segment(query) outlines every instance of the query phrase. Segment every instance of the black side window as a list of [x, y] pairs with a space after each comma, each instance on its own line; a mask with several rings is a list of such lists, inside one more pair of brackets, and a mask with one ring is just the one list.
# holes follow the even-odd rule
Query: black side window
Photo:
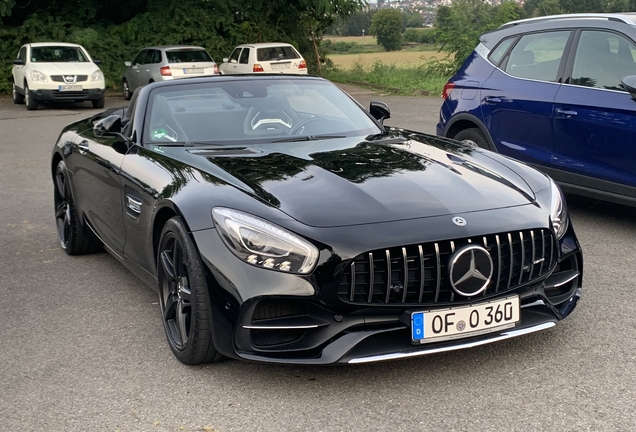
[[231, 54], [229, 58], [229, 62], [231, 63], [233, 59], [236, 62], [238, 62], [239, 56], [241, 52], [241, 48], [235, 48], [233, 52]]
[[516, 77], [545, 81], [556, 82], [557, 80], [558, 71], [566, 44], [570, 35], [570, 31], [555, 31], [530, 34], [522, 36], [510, 53], [505, 64], [502, 66], [507, 73]]
[[244, 48], [241, 53], [239, 61], [239, 63], [243, 64], [247, 64], [249, 63], [249, 59], [250, 49], [248, 48]]
[[133, 62], [132, 61], [133, 65], [138, 64], [143, 64], [146, 54], [147, 50], [141, 50], [135, 58]]
[[604, 89], [622, 90], [621, 78], [627, 75], [632, 75], [636, 73], [635, 61], [636, 53], [636, 47], [632, 41], [621, 35], [607, 31], [583, 30], [581, 34], [576, 51], [573, 67], [571, 84]]
[[515, 41], [516, 37], [512, 37], [503, 40], [492, 50], [488, 57], [493, 64], [498, 66], [504, 56], [513, 42]]
[[19, 52], [18, 57], [20, 59], [26, 62], [26, 47], [22, 47]]

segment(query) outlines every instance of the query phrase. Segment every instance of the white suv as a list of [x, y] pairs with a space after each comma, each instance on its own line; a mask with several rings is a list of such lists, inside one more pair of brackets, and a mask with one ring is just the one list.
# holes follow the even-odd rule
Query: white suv
[[232, 52], [229, 58], [224, 58], [222, 63], [219, 67], [220, 73], [225, 75], [236, 74], [269, 73], [300, 74], [307, 74], [307, 65], [304, 59], [293, 46], [285, 43], [257, 43], [253, 44], [246, 44], [237, 46]]
[[13, 78], [13, 101], [17, 104], [25, 103], [28, 110], [36, 110], [39, 102], [72, 102], [91, 101], [94, 108], [103, 108], [105, 83], [104, 76], [96, 63], [82, 46], [76, 44], [56, 42], [29, 43], [22, 46], [17, 57], [13, 62], [12, 74]]

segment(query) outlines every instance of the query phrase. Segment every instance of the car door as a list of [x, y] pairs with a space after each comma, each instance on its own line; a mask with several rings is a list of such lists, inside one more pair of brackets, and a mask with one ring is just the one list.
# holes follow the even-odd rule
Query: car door
[[623, 76], [636, 74], [636, 43], [626, 35], [607, 30], [591, 30], [581, 30], [577, 37], [573, 60], [569, 62], [567, 81], [556, 94], [554, 123], [555, 139], [554, 166], [561, 171], [552, 175], [564, 183], [575, 183], [585, 187], [636, 196], [633, 191], [626, 191], [623, 185], [636, 186], [636, 147], [635, 143], [636, 129], [636, 103], [620, 85]]
[[67, 167], [73, 175], [74, 195], [79, 215], [87, 220], [98, 235], [112, 251], [122, 256], [124, 243], [124, 229], [122, 213], [122, 188], [119, 175], [122, 162], [127, 148], [115, 138], [96, 137], [91, 129], [77, 136], [71, 152], [66, 160]]
[[253, 72], [253, 64], [250, 63], [250, 48], [243, 48], [240, 54], [237, 67], [237, 72], [240, 74], [247, 74]]
[[547, 165], [551, 164], [553, 147], [552, 114], [554, 98], [560, 86], [560, 78], [565, 64], [564, 55], [572, 32], [568, 30], [557, 30], [522, 35], [506, 56], [498, 68], [483, 85], [481, 93], [481, 103], [483, 119], [499, 152], [521, 160], [540, 165]]
[[224, 64], [223, 73], [226, 74], [235, 74], [239, 73], [238, 70], [238, 63], [239, 57], [241, 53], [242, 48], [237, 46], [232, 52], [229, 58], [228, 57], [228, 62]]
[[24, 90], [25, 74], [26, 65], [28, 57], [27, 56], [27, 45], [22, 46], [18, 54], [17, 59], [22, 60], [23, 64], [21, 65], [14, 65], [12, 72], [14, 82], [16, 86], [22, 90]]
[[141, 68], [145, 60], [148, 50], [144, 49], [145, 50], [140, 51], [132, 62], [130, 78], [131, 76], [131, 83], [129, 83], [131, 88], [131, 92], [141, 85], [141, 78], [140, 76], [141, 72]]

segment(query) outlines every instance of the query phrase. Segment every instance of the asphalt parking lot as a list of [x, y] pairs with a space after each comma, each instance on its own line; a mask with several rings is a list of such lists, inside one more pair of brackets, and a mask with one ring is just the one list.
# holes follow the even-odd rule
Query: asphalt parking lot
[[[575, 313], [551, 330], [472, 349], [393, 362], [341, 367], [309, 367], [266, 365], [231, 361], [198, 367], [184, 366], [173, 357], [164, 338], [156, 295], [106, 253], [77, 257], [67, 256], [59, 247], [55, 229], [49, 159], [57, 135], [64, 125], [97, 112], [88, 103], [48, 107], [29, 112], [5, 98], [0, 99], [0, 402], [0, 431], [494, 431], [628, 431], [636, 425], [636, 272], [636, 209], [570, 196], [567, 203], [585, 254], [584, 295]], [[387, 124], [433, 133], [441, 99], [389, 96], [346, 87], [365, 107], [372, 98], [387, 101], [394, 116]], [[107, 107], [126, 105], [122, 97], [108, 97]]]

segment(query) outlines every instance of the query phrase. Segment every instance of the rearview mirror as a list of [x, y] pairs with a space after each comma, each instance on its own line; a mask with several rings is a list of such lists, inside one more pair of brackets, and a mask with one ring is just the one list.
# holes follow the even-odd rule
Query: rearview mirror
[[390, 110], [387, 104], [383, 102], [379, 101], [370, 101], [370, 107], [369, 111], [372, 116], [382, 124], [384, 120], [390, 118]]
[[628, 91], [630, 94], [632, 99], [636, 101], [636, 75], [629, 75], [631, 76], [626, 76], [622, 78], [621, 82], [624, 89]]
[[121, 133], [122, 125], [121, 118], [119, 115], [113, 114], [98, 121], [94, 124], [93, 128], [94, 136], [99, 137], [116, 136]]

